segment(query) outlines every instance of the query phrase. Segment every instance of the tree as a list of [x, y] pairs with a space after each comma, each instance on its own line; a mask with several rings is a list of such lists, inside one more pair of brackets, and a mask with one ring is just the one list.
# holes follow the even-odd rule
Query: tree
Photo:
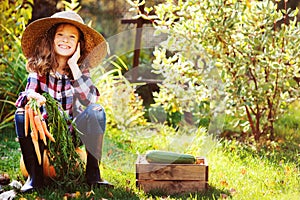
[[[284, 112], [286, 107], [299, 96], [299, 86], [295, 78], [299, 76], [299, 50], [300, 40], [299, 35], [300, 27], [296, 20], [297, 10], [286, 9], [282, 10], [278, 9], [277, 4], [272, 1], [244, 1], [236, 0], [214, 1], [205, 0], [201, 1], [195, 0], [177, 1], [168, 0], [164, 3], [160, 4], [155, 7], [156, 14], [158, 18], [155, 23], [158, 31], [168, 33], [168, 39], [163, 48], [156, 53], [157, 60], [165, 56], [166, 49], [176, 51], [179, 55], [197, 62], [197, 50], [204, 48], [209, 58], [215, 62], [215, 66], [218, 67], [226, 94], [226, 113], [235, 118], [232, 122], [236, 126], [242, 128], [243, 132], [248, 132], [258, 142], [263, 135], [269, 138], [274, 138], [274, 123], [280, 114]], [[159, 65], [154, 63], [157, 71], [170, 71], [180, 73], [176, 60], [169, 64], [168, 59], [162, 59]], [[169, 94], [163, 96], [168, 102], [159, 101], [162, 103], [169, 104], [175, 101], [174, 98], [179, 98], [175, 91], [169, 90]], [[278, 27], [277, 23], [282, 20], [285, 22]], [[287, 22], [288, 17], [293, 18]]]
[[51, 16], [52, 15], [57, 11], [57, 4], [59, 0], [34, 0], [34, 2], [32, 5], [32, 17], [29, 22], [30, 23], [38, 19]]

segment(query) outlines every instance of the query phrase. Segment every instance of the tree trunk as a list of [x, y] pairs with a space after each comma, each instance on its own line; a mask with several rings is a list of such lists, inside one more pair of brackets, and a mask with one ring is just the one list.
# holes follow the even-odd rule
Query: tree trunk
[[38, 19], [51, 16], [53, 14], [58, 11], [57, 6], [57, 4], [59, 0], [34, 0], [34, 3], [32, 11], [32, 19], [28, 22], [30, 23]]

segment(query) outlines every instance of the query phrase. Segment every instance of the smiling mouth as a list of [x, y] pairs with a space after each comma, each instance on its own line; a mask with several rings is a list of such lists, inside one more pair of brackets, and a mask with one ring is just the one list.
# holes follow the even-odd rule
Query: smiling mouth
[[69, 49], [72, 48], [66, 45], [58, 45], [59, 48], [64, 49]]

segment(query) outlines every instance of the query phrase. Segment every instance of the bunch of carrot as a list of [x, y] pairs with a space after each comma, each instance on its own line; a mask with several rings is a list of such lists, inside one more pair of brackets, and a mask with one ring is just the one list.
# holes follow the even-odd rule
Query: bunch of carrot
[[82, 145], [80, 138], [81, 133], [78, 130], [74, 121], [70, 117], [64, 110], [61, 104], [48, 93], [41, 94], [45, 97], [45, 108], [47, 112], [47, 120], [48, 128], [50, 132], [55, 138], [56, 142], [52, 142], [49, 140], [47, 148], [49, 152], [48, 156], [50, 165], [54, 166], [56, 173], [55, 179], [52, 179], [55, 183], [61, 186], [65, 186], [69, 187], [71, 183], [75, 185], [82, 182], [86, 176], [84, 176], [85, 164], [83, 160], [82, 160], [77, 152], [76, 148]]
[[47, 144], [46, 136], [47, 137], [51, 140], [49, 141], [55, 142], [55, 140], [51, 133], [48, 130], [47, 125], [40, 112], [39, 106], [40, 107], [35, 99], [31, 99], [28, 102], [25, 106], [25, 136], [27, 137], [29, 129], [29, 125], [30, 126], [31, 132], [31, 136], [34, 146], [35, 150], [38, 160], [39, 164], [41, 164], [41, 155], [39, 147], [39, 143], [38, 140], [41, 139], [44, 143], [46, 146]]

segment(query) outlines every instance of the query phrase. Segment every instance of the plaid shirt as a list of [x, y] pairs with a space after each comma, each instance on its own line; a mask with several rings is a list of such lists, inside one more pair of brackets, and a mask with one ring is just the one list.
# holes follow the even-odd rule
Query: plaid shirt
[[[46, 76], [40, 76], [36, 73], [29, 73], [26, 87], [24, 92], [21, 92], [20, 95], [15, 103], [16, 107], [24, 107], [28, 101], [27, 96], [28, 91], [34, 91], [41, 94], [45, 92], [49, 94], [62, 105], [62, 107], [71, 118], [72, 118], [82, 111], [82, 105], [86, 106], [92, 103], [96, 103], [100, 95], [98, 90], [91, 81], [90, 76], [88, 71], [85, 71], [78, 80], [70, 80], [67, 75], [62, 75], [57, 72], [55, 74], [51, 73]], [[43, 111], [42, 116], [46, 119], [46, 113], [44, 108]]]

